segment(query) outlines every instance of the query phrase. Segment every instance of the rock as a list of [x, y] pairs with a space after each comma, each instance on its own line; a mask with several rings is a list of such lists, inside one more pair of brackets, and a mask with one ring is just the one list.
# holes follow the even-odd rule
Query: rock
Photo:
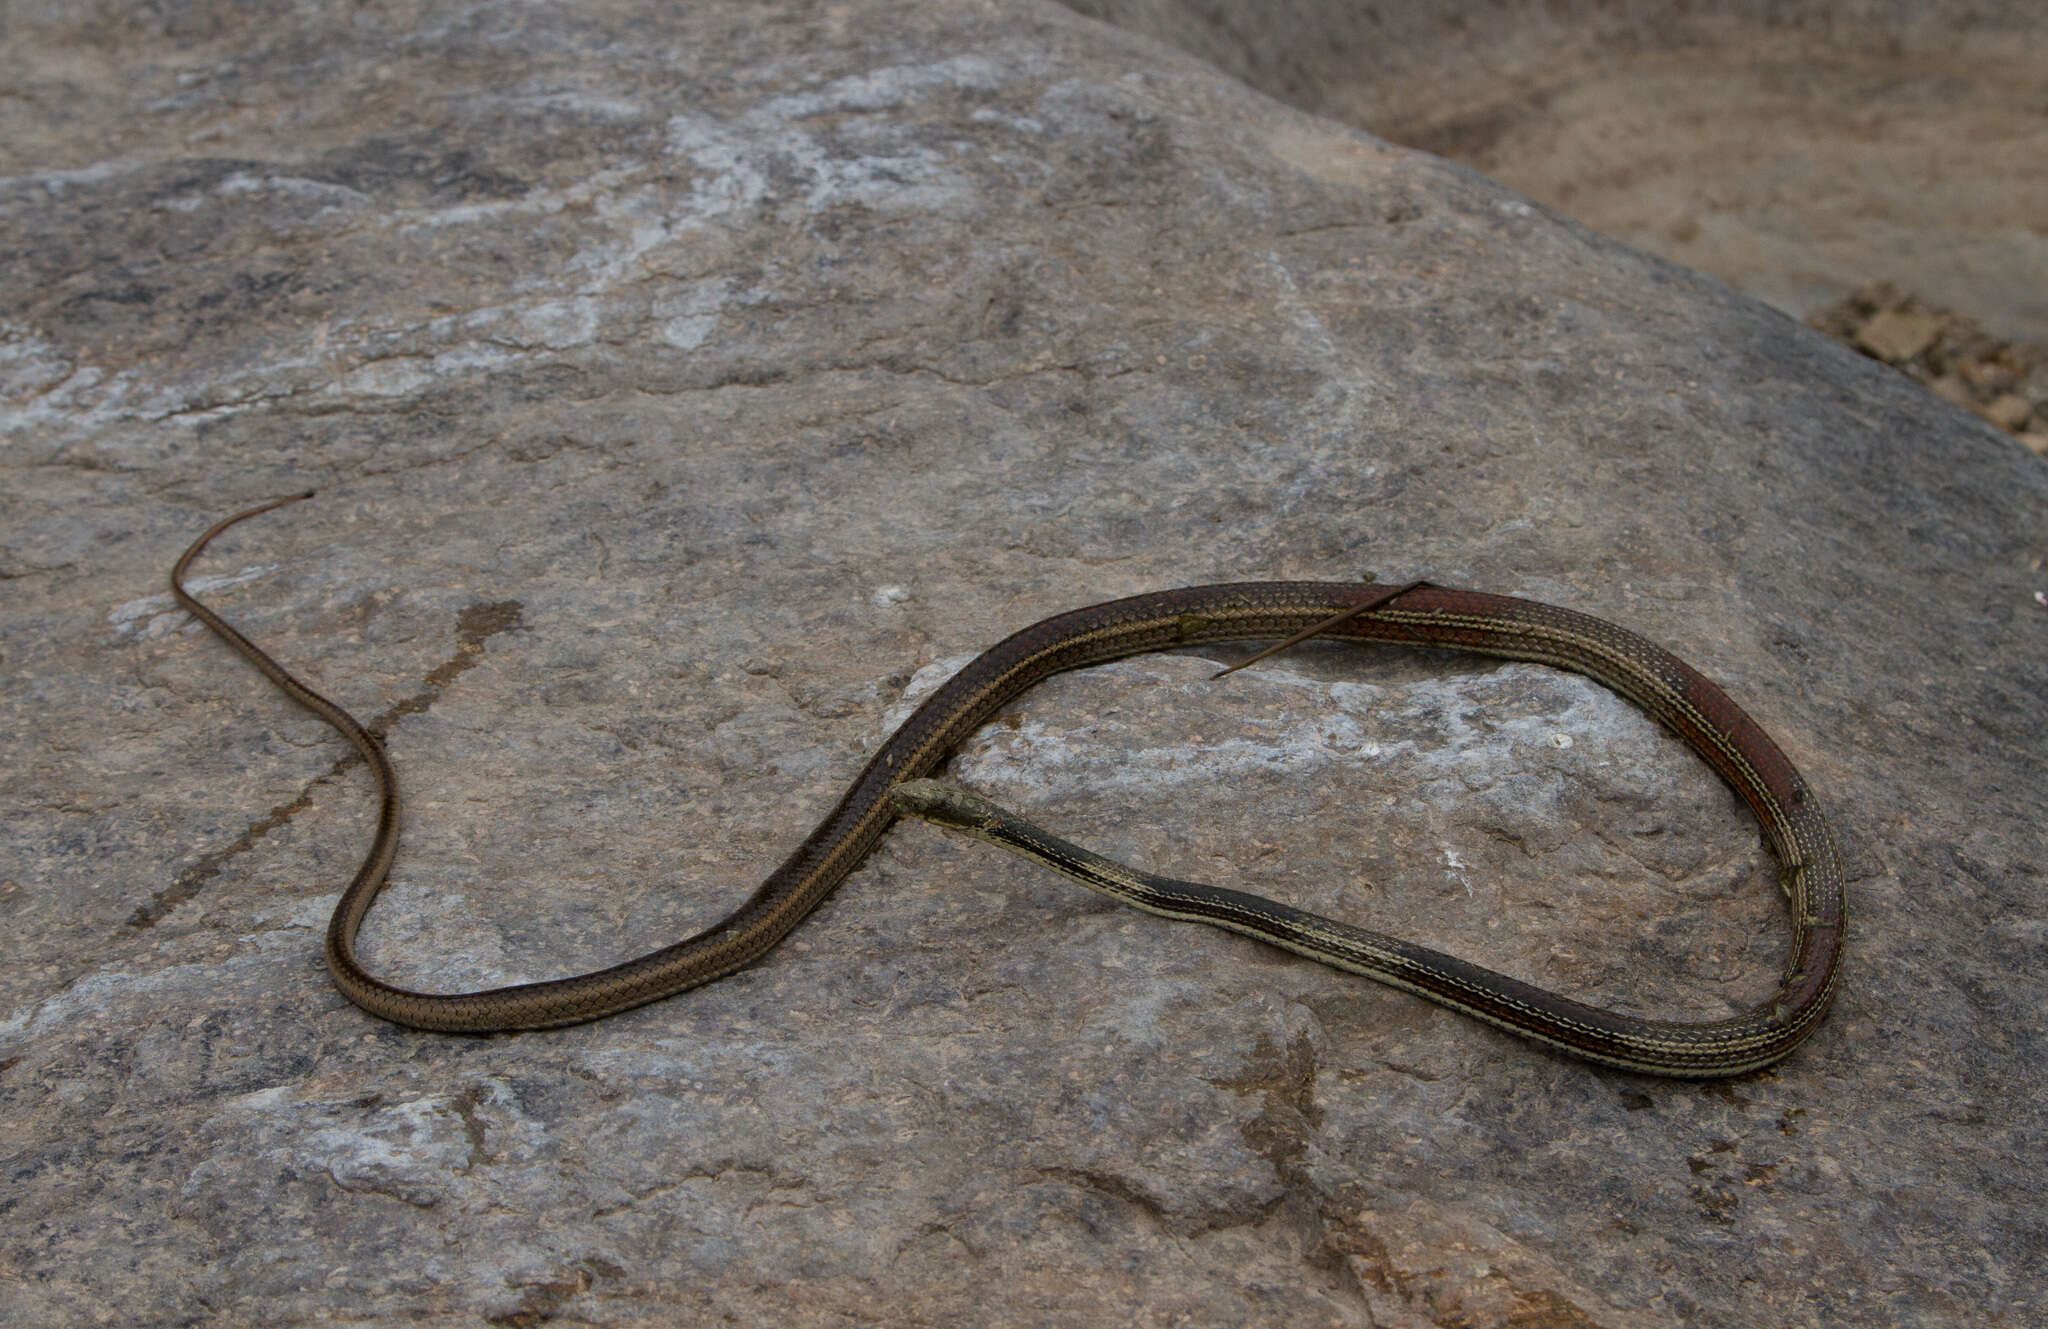
[[1856, 346], [1877, 358], [1895, 364], [1910, 361], [1928, 348], [1944, 328], [1945, 319], [1937, 314], [1884, 308], [1856, 329]]
[[1973, 409], [1976, 405], [1975, 396], [1971, 388], [1960, 374], [1949, 373], [1933, 379], [1926, 385], [1940, 398], [1966, 410]]
[[[1, 780], [12, 816], [0, 871], [0, 1090], [9, 1124], [3, 1322], [1000, 1323], [1687, 1325], [2021, 1323], [2040, 1301], [2041, 943], [2044, 472], [2037, 460], [1902, 377], [1718, 284], [1605, 240], [1464, 170], [1276, 104], [1197, 61], [1057, 9], [965, 3], [264, 6], [177, 1], [10, 10], [0, 215]], [[1406, 996], [1218, 933], [1124, 911], [992, 850], [905, 825], [767, 960], [705, 988], [586, 1028], [457, 1039], [383, 1025], [340, 999], [319, 961], [324, 917], [366, 844], [369, 784], [338, 741], [171, 606], [163, 577], [184, 544], [222, 514], [308, 486], [320, 497], [236, 528], [196, 569], [205, 594], [254, 638], [387, 735], [409, 802], [398, 870], [363, 939], [381, 973], [447, 990], [604, 965], [722, 917], [810, 826], [916, 695], [1002, 634], [1063, 608], [1164, 585], [1250, 577], [1425, 577], [1572, 604], [1662, 640], [1729, 688], [1783, 744], [1833, 811], [1854, 881], [1848, 986], [1826, 1026], [1778, 1070], [1723, 1085], [1652, 1081], [1585, 1067]], [[971, 742], [954, 774], [1078, 839], [1146, 866], [1289, 898], [1635, 1011], [1713, 1014], [1770, 990], [1784, 941], [1769, 859], [1729, 794], [1627, 704], [1581, 679], [1451, 656], [1305, 648], [1211, 685], [1221, 651], [1151, 657], [1055, 680]]]
[[1808, 323], [1916, 378], [1942, 399], [1970, 411], [2011, 434], [2026, 435], [2036, 415], [2036, 403], [2021, 393], [2030, 393], [2048, 407], [2048, 347], [1987, 336], [1974, 319], [1951, 311], [1938, 309], [1888, 283], [1878, 281], [1811, 315]]
[[2007, 392], [1997, 396], [1983, 406], [1982, 413], [1987, 420], [2001, 428], [2016, 433], [2024, 431], [2031, 421], [2034, 413], [2032, 405], [2016, 394]]

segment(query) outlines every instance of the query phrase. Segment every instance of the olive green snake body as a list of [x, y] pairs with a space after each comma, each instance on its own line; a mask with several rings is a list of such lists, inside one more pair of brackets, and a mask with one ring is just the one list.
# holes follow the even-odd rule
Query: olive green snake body
[[[753, 962], [777, 943], [856, 867], [897, 817], [907, 811], [973, 832], [1148, 911], [1225, 927], [1404, 989], [1589, 1061], [1644, 1073], [1688, 1077], [1735, 1075], [1777, 1062], [1816, 1028], [1836, 990], [1846, 919], [1843, 871], [1829, 826], [1802, 778], [1772, 740], [1719, 688], [1664, 649], [1612, 623], [1540, 602], [1421, 584], [1250, 582], [1165, 590], [1076, 609], [1025, 627], [980, 655], [936, 691], [888, 738], [821, 823], [741, 906], [694, 936], [607, 968], [569, 977], [464, 993], [421, 993], [385, 983], [366, 971], [355, 953], [355, 938], [396, 855], [400, 808], [397, 780], [380, 742], [339, 706], [310, 689], [185, 589], [184, 574], [211, 539], [241, 520], [311, 495], [278, 499], [221, 521], [196, 540], [174, 566], [170, 581], [177, 601], [295, 701], [334, 727], [361, 753], [379, 790], [380, 813], [372, 845], [333, 913], [326, 935], [326, 963], [345, 997], [372, 1015], [428, 1031], [478, 1032], [549, 1028], [594, 1020], [710, 982]], [[1793, 935], [1778, 991], [1743, 1015], [1694, 1023], [1642, 1019], [1587, 1005], [1455, 957], [1238, 892], [1151, 876], [1079, 849], [976, 797], [925, 779], [1002, 706], [1051, 674], [1147, 652], [1220, 642], [1312, 635], [1453, 649], [1576, 670], [1629, 698], [1703, 757], [1754, 812], [1779, 866]]]

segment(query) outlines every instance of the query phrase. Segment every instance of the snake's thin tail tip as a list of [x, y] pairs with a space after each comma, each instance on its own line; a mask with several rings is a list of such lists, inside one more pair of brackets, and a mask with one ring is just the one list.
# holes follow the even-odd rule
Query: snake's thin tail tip
[[1432, 585], [1422, 579], [1398, 586], [1375, 586], [1373, 595], [1363, 601], [1260, 651], [1252, 656], [1213, 675], [1212, 682], [1333, 629], [1397, 599], [1411, 591]]
[[317, 490], [307, 489], [272, 499], [232, 518], [231, 523], [282, 507], [308, 500], [315, 497]]

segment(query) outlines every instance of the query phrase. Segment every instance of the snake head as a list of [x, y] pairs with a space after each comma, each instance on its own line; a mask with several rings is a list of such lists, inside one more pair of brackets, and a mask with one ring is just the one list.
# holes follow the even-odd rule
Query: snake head
[[1000, 819], [1000, 809], [986, 798], [962, 787], [931, 779], [913, 779], [892, 786], [888, 796], [899, 813], [917, 816], [944, 826], [969, 831], [987, 828]]

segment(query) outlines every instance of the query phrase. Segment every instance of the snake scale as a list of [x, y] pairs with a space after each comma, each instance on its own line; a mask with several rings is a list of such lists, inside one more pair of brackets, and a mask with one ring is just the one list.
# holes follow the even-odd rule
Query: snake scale
[[[357, 958], [354, 938], [387, 878], [398, 844], [400, 801], [396, 776], [380, 742], [341, 707], [313, 691], [186, 590], [185, 573], [213, 537], [242, 520], [312, 495], [299, 493], [219, 521], [188, 548], [170, 575], [176, 600], [291, 698], [335, 728], [363, 757], [380, 791], [377, 832], [326, 929], [326, 959], [340, 992], [370, 1014], [427, 1031], [485, 1032], [558, 1027], [600, 1018], [713, 981], [754, 961], [775, 945], [853, 870], [897, 818], [909, 811], [973, 832], [1152, 912], [1216, 924], [1399, 987], [1594, 1063], [1665, 1076], [1706, 1077], [1740, 1074], [1780, 1060], [1815, 1029], [1836, 990], [1846, 919], [1843, 872], [1829, 825], [1805, 782], [1771, 738], [1716, 685], [1655, 643], [1604, 620], [1540, 602], [1442, 586], [1260, 581], [1163, 590], [1075, 609], [1027, 626], [986, 650], [929, 697], [882, 745], [823, 820], [738, 909], [697, 934], [608, 968], [569, 977], [464, 993], [421, 993], [380, 981]], [[1219, 642], [1312, 636], [1468, 651], [1576, 670], [1628, 698], [1696, 751], [1753, 811], [1778, 862], [1793, 936], [1779, 986], [1761, 1005], [1731, 1018], [1693, 1023], [1641, 1019], [1584, 1004], [1452, 956], [1237, 892], [1150, 876], [1081, 850], [981, 800], [926, 780], [959, 745], [1007, 703], [1050, 675], [1147, 652]]]

